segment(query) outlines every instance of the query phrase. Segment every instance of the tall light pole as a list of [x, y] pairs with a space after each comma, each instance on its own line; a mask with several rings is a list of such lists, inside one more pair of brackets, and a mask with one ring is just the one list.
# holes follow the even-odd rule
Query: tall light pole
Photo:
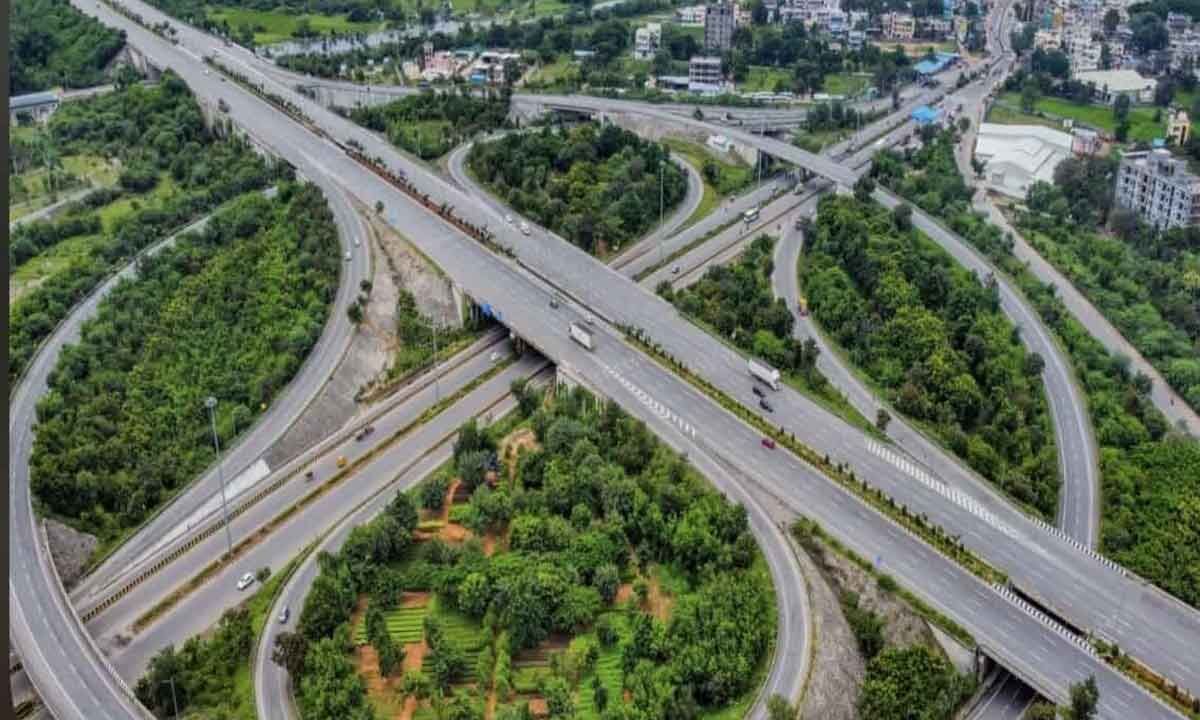
[[217, 468], [221, 494], [223, 518], [227, 543], [227, 555], [232, 559], [232, 544], [225, 485], [220, 457], [219, 439], [215, 423], [215, 410], [218, 400], [213, 396], [208, 396], [205, 401], [205, 406], [209, 411], [214, 447], [217, 458]]

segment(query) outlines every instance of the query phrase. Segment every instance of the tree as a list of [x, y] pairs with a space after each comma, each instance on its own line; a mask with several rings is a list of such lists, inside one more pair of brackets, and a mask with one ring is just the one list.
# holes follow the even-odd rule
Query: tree
[[356, 301], [347, 307], [347, 315], [353, 324], [358, 325], [362, 323], [364, 316], [362, 305]]
[[1110, 8], [1105, 13], [1103, 17], [1103, 23], [1104, 33], [1110, 37], [1115, 33], [1120, 22], [1120, 14], [1118, 10], [1114, 8]]
[[768, 716], [769, 720], [797, 720], [799, 717], [799, 708], [791, 705], [786, 698], [777, 694], [772, 694], [767, 703]]
[[912, 225], [912, 207], [906, 203], [902, 203], [893, 208], [892, 215], [897, 228], [903, 231], [907, 231], [911, 229]]
[[382, 214], [385, 208], [384, 202], [380, 201], [376, 201], [375, 206], [374, 205], [376, 214]]
[[1058, 712], [1054, 705], [1046, 702], [1039, 702], [1032, 705], [1024, 715], [1023, 720], [1058, 720]]
[[275, 647], [271, 649], [271, 661], [288, 671], [289, 676], [298, 680], [303, 669], [305, 656], [308, 652], [308, 642], [305, 637], [297, 632], [280, 632], [275, 638]]
[[1032, 113], [1041, 94], [1040, 87], [1037, 82], [1033, 77], [1029, 77], [1023, 84], [1021, 90], [1021, 107], [1024, 112], [1028, 113]]
[[1069, 704], [1064, 713], [1066, 720], [1092, 720], [1096, 716], [1099, 694], [1094, 675], [1088, 677], [1085, 681], [1074, 683], [1070, 686], [1070, 699]]
[[890, 413], [886, 409], [881, 407], [877, 411], [875, 424], [877, 429], [882, 433], [886, 433], [887, 428], [890, 423], [891, 419]]
[[868, 175], [864, 175], [856, 181], [854, 188], [854, 196], [861, 202], [869, 202], [875, 189], [875, 181]]

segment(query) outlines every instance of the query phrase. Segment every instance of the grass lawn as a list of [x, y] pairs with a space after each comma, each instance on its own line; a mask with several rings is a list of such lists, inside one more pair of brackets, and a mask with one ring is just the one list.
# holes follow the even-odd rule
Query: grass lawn
[[672, 150], [683, 156], [696, 165], [697, 169], [702, 171], [706, 160], [715, 161], [720, 170], [720, 180], [713, 186], [719, 196], [731, 195], [750, 185], [753, 179], [753, 169], [739, 158], [733, 155], [717, 155], [698, 143], [677, 138], [666, 138], [663, 142]]
[[303, 14], [292, 14], [277, 10], [266, 11], [227, 7], [211, 7], [208, 13], [209, 19], [227, 22], [232, 29], [247, 25], [255, 29], [254, 42], [259, 45], [266, 45], [292, 39], [294, 33], [299, 26], [301, 19], [307, 19], [312, 29], [321, 34], [359, 32], [373, 32], [383, 28], [383, 22], [351, 22], [343, 15]]
[[150, 191], [141, 195], [123, 197], [99, 209], [100, 218], [105, 231], [111, 231], [119, 220], [138, 209], [173, 196], [177, 190], [173, 177], [167, 173], [163, 173], [160, 177], [159, 183]]
[[88, 255], [92, 247], [101, 237], [97, 235], [85, 235], [67, 239], [32, 258], [15, 270], [10, 276], [10, 309], [15, 308], [24, 295], [33, 290], [43, 282], [53, 276], [64, 271], [75, 263]]
[[745, 92], [761, 92], [790, 91], [792, 76], [787, 70], [763, 66], [750, 66], [746, 81], [739, 84], [738, 90]]
[[[736, 191], [749, 184], [752, 176], [750, 167], [741, 162], [733, 162], [718, 157], [699, 144], [678, 138], [666, 138], [663, 142], [674, 152], [680, 155], [701, 172], [703, 192], [701, 200], [697, 208], [681, 227], [681, 230], [694, 224], [715, 210], [723, 197]], [[702, 173], [706, 160], [715, 161], [721, 170], [721, 181], [714, 186]]]
[[[428, 610], [428, 606], [396, 608], [385, 612], [384, 616], [389, 633], [393, 640], [403, 644], [420, 642], [423, 635], [423, 622]], [[369, 641], [366, 636], [366, 622], [356, 624], [353, 640], [356, 644], [365, 644]]]
[[847, 73], [835, 73], [826, 76], [823, 83], [823, 91], [831, 95], [839, 95], [847, 97], [852, 97], [864, 91], [871, 83], [871, 76]]
[[[51, 204], [55, 201], [46, 187], [47, 172], [39, 167], [17, 175], [10, 175], [10, 194], [9, 198], [10, 222]], [[85, 154], [68, 156], [62, 159], [63, 171], [84, 181], [82, 186], [74, 186], [59, 192], [59, 199], [86, 187], [105, 187], [115, 185], [119, 172], [118, 164], [113, 161], [99, 156]], [[17, 182], [23, 185], [23, 191], [17, 192]], [[21, 127], [18, 132], [30, 129]]]
[[[1042, 97], [1035, 103], [1035, 110], [1052, 118], [1072, 119], [1077, 123], [1109, 133], [1114, 133], [1116, 125], [1112, 107], [1102, 105], [1074, 103], [1060, 98]], [[1154, 122], [1156, 108], [1141, 106], [1133, 106], [1129, 113], [1130, 128], [1128, 138], [1131, 142], [1151, 140], [1165, 135], [1165, 121]], [[1001, 95], [997, 104], [1003, 103], [1020, 112], [1020, 97], [1018, 93], [1011, 92]]]
[[1059, 130], [1064, 130], [1061, 121], [1027, 114], [1015, 107], [996, 103], [990, 107], [985, 118], [986, 122], [1001, 124], [1026, 125], [1039, 125]]
[[825, 147], [846, 138], [853, 132], [849, 129], [832, 129], [812, 132], [799, 130], [794, 133], [792, 140], [795, 145], [810, 152], [818, 153]]
[[529, 84], [551, 86], [578, 81], [579, 74], [578, 67], [567, 53], [559, 56], [554, 62], [541, 65], [529, 75]]

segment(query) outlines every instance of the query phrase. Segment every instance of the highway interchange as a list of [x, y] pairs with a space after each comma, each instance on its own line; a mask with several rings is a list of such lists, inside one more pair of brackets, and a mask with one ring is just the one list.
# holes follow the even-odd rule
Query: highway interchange
[[[668, 441], [686, 448], [694, 458], [710, 457], [789, 506], [824, 523], [837, 537], [869, 557], [887, 548], [887, 566], [900, 579], [972, 630], [986, 649], [1049, 695], [1061, 699], [1069, 682], [1092, 670], [1100, 680], [1106, 717], [1170, 717], [1168, 711], [1078, 646], [874, 513], [790, 454], [757, 452], [757, 434], [696, 391], [624, 344], [620, 335], [605, 326], [597, 353], [586, 353], [565, 339], [565, 321], [587, 307], [606, 321], [646, 328], [654, 339], [731, 395], [749, 400], [742, 359], [674, 317], [674, 311], [583, 254], [550, 242], [540, 233], [529, 239], [507, 230], [491, 209], [480, 205], [362, 131], [310, 103], [302, 103], [309, 115], [336, 137], [354, 137], [394, 168], [402, 168], [435, 196], [448, 198], [468, 220], [489, 222], [502, 240], [515, 248], [521, 264], [502, 261], [413, 204], [326, 141], [319, 141], [245, 92], [206, 76], [179, 56], [180, 50], [102, 7], [81, 1], [79, 5], [128, 31], [131, 40], [158, 63], [177, 69], [201, 99], [226, 98], [234, 118], [267, 146], [295, 164], [309, 178], [329, 177], [332, 185], [351, 189], [363, 203], [385, 202], [387, 220], [401, 227], [473, 296], [501, 309], [504, 322], [556, 361], [648, 423]], [[996, 497], [977, 497], [975, 505], [955, 503], [946, 493], [928, 489], [869, 448], [860, 435], [798, 395], [783, 393], [778, 414], [795, 428], [804, 428], [803, 441], [851, 463], [858, 473], [962, 537], [965, 542], [1081, 625], [1119, 638], [1123, 647], [1194, 689], [1196, 668], [1187, 666], [1189, 644], [1198, 636], [1195, 615], [1090, 558], [1072, 544], [1046, 533]], [[111, 717], [135, 717], [100, 669], [84, 684]], [[545, 303], [552, 289], [541, 278], [549, 278], [580, 305], [555, 313]], [[972, 487], [960, 468], [934, 468], [941, 481]], [[66, 705], [53, 708], [57, 717], [75, 717]], [[1157, 629], [1136, 618], [1164, 617]], [[230, 52], [219, 46], [210, 49], [226, 60]], [[639, 291], [645, 302], [629, 303], [627, 299]], [[215, 41], [188, 36], [184, 44]], [[43, 668], [29, 665], [37, 683]], [[1109, 613], [1113, 618], [1107, 631], [1101, 624]], [[850, 178], [839, 169], [835, 178]]]

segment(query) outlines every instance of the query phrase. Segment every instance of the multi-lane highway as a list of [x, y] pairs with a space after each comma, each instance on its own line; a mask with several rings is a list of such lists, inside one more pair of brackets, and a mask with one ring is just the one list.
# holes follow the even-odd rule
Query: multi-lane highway
[[[499, 259], [415, 205], [325, 141], [286, 121], [245, 92], [206, 78], [176, 48], [86, 0], [76, 2], [122, 28], [161, 65], [175, 67], [202, 98], [225, 97], [233, 117], [306, 172], [323, 173], [341, 182], [369, 205], [384, 201], [389, 222], [404, 225], [418, 245], [470, 292], [501, 310], [503, 320], [557, 361], [570, 366], [665, 437], [745, 471], [745, 477], [803, 513], [816, 518], [851, 547], [869, 556], [885, 551], [896, 576], [974, 632], [987, 650], [1052, 696], [1062, 700], [1068, 683], [1094, 671], [1102, 687], [1102, 712], [1105, 717], [1170, 717], [1169, 711], [1082, 649], [867, 508], [787, 453], [758, 450], [757, 434], [674, 376], [628, 348], [606, 325], [599, 326], [600, 347], [588, 354], [565, 339], [565, 320], [582, 316], [576, 308], [555, 311], [545, 304], [551, 290], [535, 277], [553, 278], [561, 290], [609, 321], [644, 327], [656, 341], [727, 393], [749, 401], [742, 360], [674, 316], [672, 309], [581, 253], [560, 246], [538, 232], [529, 239], [500, 227], [496, 236], [516, 251], [521, 265]], [[780, 392], [778, 414], [816, 451], [847, 459], [858, 473], [942, 526], [1085, 627], [1111, 633], [1124, 647], [1190, 687], [1196, 687], [1195, 669], [1186, 664], [1200, 632], [1193, 611], [1174, 605], [1087, 556], [1073, 545], [1046, 533], [1004, 504], [956, 495], [941, 482], [958, 483], [960, 470], [926, 483], [905, 458], [895, 458], [802, 398]], [[359, 130], [305, 101], [304, 110], [336, 137], [353, 137], [395, 169], [403, 168], [425, 190], [450, 201], [469, 222], [497, 221], [493, 214]], [[155, 12], [137, 2], [138, 12], [155, 19]]]

